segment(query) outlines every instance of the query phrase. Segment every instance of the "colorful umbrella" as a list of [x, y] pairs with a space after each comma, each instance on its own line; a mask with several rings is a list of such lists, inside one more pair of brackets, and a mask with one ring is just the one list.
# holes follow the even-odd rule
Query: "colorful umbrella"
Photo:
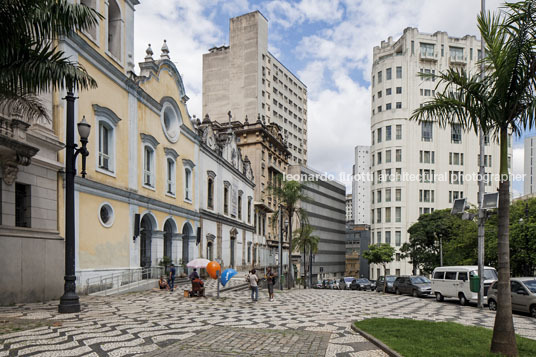
[[192, 268], [206, 268], [207, 264], [211, 261], [206, 259], [200, 258], [193, 260], [188, 263], [187, 262], [187, 267]]
[[223, 271], [221, 276], [220, 281], [223, 286], [225, 286], [228, 281], [235, 275], [237, 274], [237, 271], [233, 269], [230, 268]]

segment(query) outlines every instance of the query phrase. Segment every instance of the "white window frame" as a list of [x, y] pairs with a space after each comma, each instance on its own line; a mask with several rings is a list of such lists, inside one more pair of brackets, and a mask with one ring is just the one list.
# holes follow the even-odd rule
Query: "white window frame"
[[[156, 190], [156, 161], [157, 153], [156, 149], [159, 143], [152, 135], [141, 133], [140, 135], [142, 143], [142, 179], [142, 187], [144, 187], [154, 191]], [[152, 150], [152, 160], [150, 164], [150, 171], [146, 171], [146, 157], [145, 153], [147, 148]], [[152, 185], [146, 184], [145, 179], [147, 173], [150, 173], [152, 181]]]
[[[166, 161], [165, 159], [166, 174], [164, 182], [164, 191], [167, 196], [176, 197], [176, 191], [177, 191], [176, 187], [177, 165], [177, 159], [179, 155], [175, 150], [171, 148], [165, 147], [164, 149], [165, 155]], [[173, 164], [171, 180], [169, 177], [169, 173], [168, 160], [171, 160]], [[171, 181], [171, 185], [172, 189], [169, 193], [168, 186]]]
[[[194, 180], [193, 177], [195, 173], [194, 170], [194, 165], [192, 161], [187, 159], [183, 159], [183, 171], [184, 175], [183, 184], [183, 193], [184, 201], [189, 203], [193, 203], [193, 184]], [[188, 178], [187, 172], [190, 173]]]
[[[97, 131], [95, 143], [95, 151], [98, 155], [95, 155], [95, 170], [99, 172], [116, 178], [116, 129], [121, 119], [110, 109], [94, 104], [93, 107]], [[101, 152], [100, 148], [101, 144], [101, 124], [109, 128], [108, 144], [109, 148], [108, 157], [109, 164], [107, 169], [100, 166], [100, 162]]]
[[[155, 170], [155, 148], [148, 144], [143, 145], [143, 167], [142, 186], [155, 191], [155, 183], [156, 179]], [[151, 151], [150, 159], [151, 157], [149, 170], [146, 170], [147, 164], [147, 154], [146, 156], [147, 149]], [[151, 182], [147, 185], [146, 178], [147, 173], [148, 175], [149, 173]]]
[[[166, 156], [166, 174], [165, 191], [166, 195], [174, 197], [176, 197], [176, 163], [175, 159], [169, 156]], [[170, 173], [170, 162], [171, 164], [171, 176]]]

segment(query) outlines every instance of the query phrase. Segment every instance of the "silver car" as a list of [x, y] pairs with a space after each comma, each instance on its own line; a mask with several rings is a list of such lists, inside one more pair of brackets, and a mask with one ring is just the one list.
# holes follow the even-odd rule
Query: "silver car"
[[[523, 312], [528, 312], [531, 316], [536, 318], [536, 278], [532, 277], [526, 278], [511, 278], [511, 285], [512, 307], [513, 310]], [[488, 305], [489, 309], [495, 311], [497, 308], [497, 281], [491, 285], [491, 286], [488, 292]]]

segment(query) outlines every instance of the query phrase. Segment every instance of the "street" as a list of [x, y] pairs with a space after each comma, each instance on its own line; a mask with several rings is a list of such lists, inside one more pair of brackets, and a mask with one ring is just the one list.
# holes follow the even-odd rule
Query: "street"
[[[42, 319], [55, 321], [55, 325], [0, 335], [0, 356], [27, 355], [37, 353], [41, 356], [128, 356], [149, 353], [153, 356], [228, 356], [260, 355], [281, 356], [385, 356], [381, 350], [350, 329], [351, 322], [372, 317], [409, 318], [436, 321], [449, 321], [492, 328], [495, 313], [487, 310], [481, 312], [473, 306], [461, 306], [454, 302], [440, 303], [431, 298], [417, 298], [372, 292], [324, 290], [308, 290], [276, 291], [275, 302], [268, 302], [266, 290], [260, 290], [258, 303], [251, 302], [248, 290], [223, 292], [220, 300], [215, 299], [215, 281], [208, 281], [207, 286], [208, 298], [183, 298], [182, 285], [174, 293], [154, 291], [104, 297], [81, 297], [82, 309], [81, 314], [61, 315], [57, 313], [57, 301], [41, 304], [25, 304], [0, 308], [0, 318]], [[536, 340], [536, 319], [515, 314], [514, 321], [517, 333]]]

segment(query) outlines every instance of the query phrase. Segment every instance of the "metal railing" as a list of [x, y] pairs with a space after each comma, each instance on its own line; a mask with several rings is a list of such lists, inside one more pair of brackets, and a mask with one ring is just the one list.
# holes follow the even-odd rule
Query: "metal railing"
[[164, 273], [164, 267], [145, 267], [147, 268], [142, 268], [119, 272], [88, 278], [86, 279], [85, 284], [79, 287], [79, 293], [88, 295], [93, 293], [104, 292], [104, 295], [117, 293], [120, 289], [126, 285], [136, 283], [140, 285], [143, 280], [152, 279], [159, 279]]

